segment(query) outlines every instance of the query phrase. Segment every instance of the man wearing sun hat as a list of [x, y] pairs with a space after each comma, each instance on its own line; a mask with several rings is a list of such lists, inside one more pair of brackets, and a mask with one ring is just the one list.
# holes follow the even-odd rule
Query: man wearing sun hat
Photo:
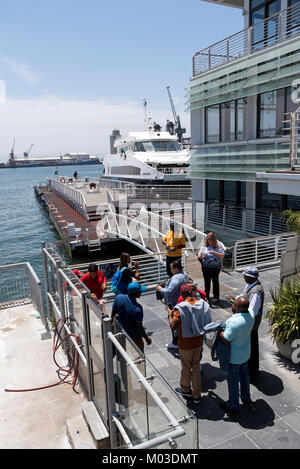
[[[248, 362], [250, 382], [254, 383], [258, 377], [259, 371], [259, 349], [258, 330], [263, 316], [264, 294], [264, 290], [259, 280], [259, 270], [254, 266], [249, 266], [244, 269], [243, 273], [244, 279], [247, 284], [241, 296], [246, 297], [249, 301], [249, 311], [255, 321], [251, 334], [251, 355]], [[226, 297], [230, 300], [235, 298], [229, 295]]]
[[143, 310], [142, 305], [137, 302], [137, 300], [146, 289], [148, 287], [140, 285], [138, 282], [131, 282], [127, 288], [127, 294], [119, 294], [114, 301], [112, 309], [112, 318], [117, 316], [118, 321], [123, 328], [143, 353], [144, 349], [144, 342], [144, 338], [148, 346], [151, 344], [151, 340], [146, 334], [143, 324]]
[[258, 378], [259, 370], [259, 349], [258, 330], [263, 316], [264, 294], [264, 290], [259, 280], [259, 274], [258, 269], [254, 266], [249, 266], [243, 270], [244, 279], [247, 284], [242, 295], [249, 299], [249, 312], [254, 317], [255, 321], [251, 334], [251, 355], [248, 362], [249, 370], [250, 382], [254, 382]]

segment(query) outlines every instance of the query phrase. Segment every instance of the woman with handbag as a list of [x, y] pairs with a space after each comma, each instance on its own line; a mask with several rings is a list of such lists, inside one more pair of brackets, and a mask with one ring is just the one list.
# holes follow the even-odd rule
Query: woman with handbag
[[211, 281], [213, 285], [213, 293], [214, 297], [211, 302], [215, 305], [219, 303], [220, 296], [219, 281], [219, 276], [221, 269], [223, 259], [225, 255], [225, 247], [217, 238], [214, 232], [207, 233], [207, 235], [203, 243], [198, 252], [198, 257], [200, 264], [201, 262], [205, 286], [205, 290], [208, 301], [210, 293]]

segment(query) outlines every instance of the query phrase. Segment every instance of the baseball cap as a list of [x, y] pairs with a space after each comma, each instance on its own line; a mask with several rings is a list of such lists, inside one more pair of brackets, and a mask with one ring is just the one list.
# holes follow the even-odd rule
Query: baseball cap
[[246, 276], [254, 278], [258, 278], [259, 277], [259, 273], [257, 268], [253, 266], [250, 266], [245, 268], [242, 274], [245, 276]]
[[73, 273], [77, 276], [79, 277], [83, 275], [84, 274], [77, 269], [76, 269], [72, 271], [74, 272]]
[[191, 294], [195, 291], [194, 290], [192, 286], [188, 284], [185, 284], [180, 287], [180, 292], [181, 294], [186, 293]]
[[140, 285], [138, 282], [132, 282], [128, 285], [127, 290], [128, 294], [132, 293], [141, 292], [145, 292], [147, 288], [148, 287]]

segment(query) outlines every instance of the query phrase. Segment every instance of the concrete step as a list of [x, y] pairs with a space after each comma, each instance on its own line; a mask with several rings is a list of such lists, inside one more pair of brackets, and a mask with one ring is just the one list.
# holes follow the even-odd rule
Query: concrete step
[[72, 449], [96, 449], [96, 445], [87, 425], [85, 420], [82, 414], [67, 420], [66, 427], [67, 425], [67, 434], [68, 440]]

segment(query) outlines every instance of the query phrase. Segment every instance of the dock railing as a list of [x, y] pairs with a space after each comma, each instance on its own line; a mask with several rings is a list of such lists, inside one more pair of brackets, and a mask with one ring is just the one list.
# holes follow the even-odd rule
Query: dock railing
[[260, 51], [266, 48], [290, 39], [300, 34], [300, 3], [296, 4], [273, 15], [250, 27], [228, 37], [196, 53], [193, 57], [193, 76], [195, 77], [205, 72], [238, 59]]
[[[72, 207], [76, 211], [81, 215], [87, 220], [89, 220], [86, 204], [83, 194], [78, 190], [74, 187], [65, 182], [61, 182], [61, 180], [49, 179], [48, 184], [52, 191], [56, 193]], [[59, 178], [62, 179], [64, 178]]]

